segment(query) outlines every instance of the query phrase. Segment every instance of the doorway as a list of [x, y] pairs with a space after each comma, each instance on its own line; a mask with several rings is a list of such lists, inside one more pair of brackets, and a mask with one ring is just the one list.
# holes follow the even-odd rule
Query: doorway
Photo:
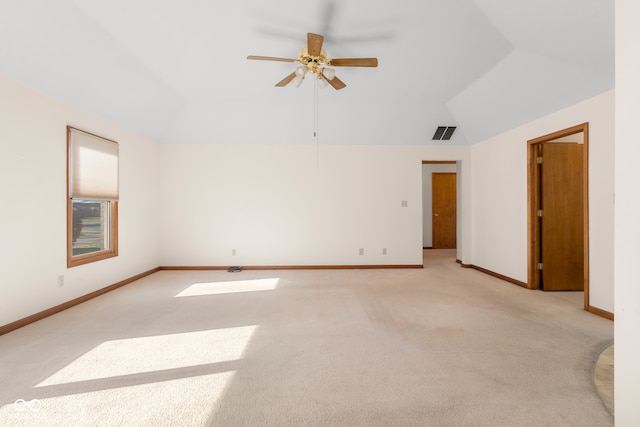
[[528, 141], [528, 260], [528, 288], [549, 291], [584, 291], [584, 309], [589, 309], [588, 277], [588, 122]]
[[434, 161], [422, 160], [422, 225], [423, 258], [426, 262], [433, 258], [440, 258], [439, 251], [433, 250], [443, 246], [437, 241], [434, 242], [434, 238], [438, 239], [436, 230], [434, 235], [434, 214], [437, 213], [439, 219], [442, 212], [441, 208], [437, 208], [437, 200], [435, 209], [441, 212], [434, 211], [434, 202], [433, 197], [434, 185], [433, 180], [434, 174], [444, 174], [454, 178], [455, 182], [452, 189], [448, 191], [453, 194], [453, 202], [445, 202], [446, 205], [451, 206], [455, 203], [455, 209], [453, 212], [453, 234], [453, 242], [445, 244], [453, 249], [442, 249], [442, 251], [455, 254], [452, 261], [458, 261], [461, 244], [460, 228], [462, 219], [460, 210], [461, 202], [460, 198], [461, 194], [461, 182], [460, 178], [461, 168], [461, 162], [453, 160], [440, 160]]
[[455, 249], [457, 240], [456, 231], [457, 206], [456, 201], [456, 173], [446, 172], [432, 172], [432, 245], [433, 249]]

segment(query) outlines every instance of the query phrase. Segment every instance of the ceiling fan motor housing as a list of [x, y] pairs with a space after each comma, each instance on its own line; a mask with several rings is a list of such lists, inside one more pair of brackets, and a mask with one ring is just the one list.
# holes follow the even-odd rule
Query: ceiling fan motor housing
[[319, 67], [328, 65], [327, 56], [326, 52], [323, 48], [319, 56], [314, 56], [310, 55], [307, 48], [302, 48], [299, 55], [297, 61], [306, 66], [309, 72], [313, 74], [318, 74]]

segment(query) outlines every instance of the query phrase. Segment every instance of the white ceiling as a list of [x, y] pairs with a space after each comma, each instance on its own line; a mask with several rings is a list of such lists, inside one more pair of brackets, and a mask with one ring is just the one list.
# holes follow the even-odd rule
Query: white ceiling
[[[0, 75], [115, 122], [161, 142], [233, 142], [228, 130], [260, 127], [261, 141], [297, 142], [291, 124], [297, 110], [313, 111], [313, 82], [308, 78], [300, 88], [273, 86], [295, 68], [293, 64], [245, 60], [248, 54], [295, 58], [306, 42], [306, 32], [324, 33], [328, 57], [378, 57], [379, 68], [337, 68], [338, 75], [348, 86], [345, 90], [322, 89], [318, 95], [326, 129], [336, 122], [328, 112], [354, 118], [340, 122], [340, 127], [411, 126], [422, 139], [388, 143], [429, 143], [437, 125], [455, 125], [460, 128], [448, 144], [472, 144], [613, 88], [614, 84], [614, 0], [283, 0], [240, 0], [223, 2], [214, 0], [0, 0]], [[357, 139], [357, 129], [343, 131]]]

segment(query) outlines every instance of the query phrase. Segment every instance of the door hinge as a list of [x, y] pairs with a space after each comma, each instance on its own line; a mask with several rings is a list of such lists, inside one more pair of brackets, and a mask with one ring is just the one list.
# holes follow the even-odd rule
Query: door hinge
[[538, 210], [537, 212], [537, 216], [540, 217], [544, 216], [543, 215], [543, 210]]
[[543, 269], [543, 263], [538, 263], [538, 270], [542, 271]]
[[543, 162], [543, 158], [544, 157], [541, 156], [537, 157], [537, 162], [538, 164], [542, 164]]

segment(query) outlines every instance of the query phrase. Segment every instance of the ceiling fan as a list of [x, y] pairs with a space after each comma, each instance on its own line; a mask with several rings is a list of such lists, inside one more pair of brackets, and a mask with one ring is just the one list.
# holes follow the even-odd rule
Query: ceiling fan
[[297, 63], [302, 65], [297, 67], [294, 71], [274, 86], [279, 87], [283, 87], [293, 82], [296, 87], [300, 86], [307, 73], [315, 75], [322, 86], [328, 84], [337, 90], [343, 89], [347, 85], [335, 76], [335, 71], [332, 67], [377, 67], [378, 63], [377, 58], [342, 58], [328, 59], [326, 52], [322, 47], [324, 39], [322, 35], [311, 33], [307, 33], [307, 47], [302, 49], [297, 59], [250, 55], [246, 59]]

